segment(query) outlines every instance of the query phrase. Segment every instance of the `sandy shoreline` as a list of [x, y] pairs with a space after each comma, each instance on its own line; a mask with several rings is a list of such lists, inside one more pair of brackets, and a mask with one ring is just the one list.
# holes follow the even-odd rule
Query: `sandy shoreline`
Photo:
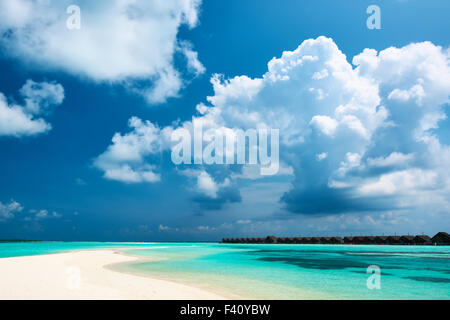
[[225, 297], [208, 291], [183, 284], [119, 272], [108, 267], [112, 265], [140, 260], [139, 258], [122, 254], [114, 250], [104, 249], [100, 250], [91, 250], [42, 255], [5, 258], [0, 258], [0, 299], [56, 299], [60, 300], [71, 299], [145, 299], [149, 300], [176, 299], [198, 299], [202, 300], [215, 299], [225, 299]]

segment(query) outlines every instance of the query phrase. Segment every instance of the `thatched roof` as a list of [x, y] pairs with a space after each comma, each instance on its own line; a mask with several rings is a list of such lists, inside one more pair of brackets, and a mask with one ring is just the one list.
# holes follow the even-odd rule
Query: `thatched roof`
[[439, 232], [431, 239], [433, 243], [442, 244], [450, 244], [450, 236], [448, 233], [444, 232]]
[[293, 243], [295, 243], [299, 244], [303, 243], [302, 240], [303, 242], [303, 237], [293, 237], [295, 238], [291, 238], [293, 239]]
[[285, 244], [288, 243], [288, 238], [284, 237], [281, 237], [277, 238], [277, 243], [281, 243]]
[[388, 238], [388, 242], [391, 243], [399, 243], [401, 242], [400, 238], [402, 237], [399, 236], [389, 236]]
[[290, 244], [294, 243], [301, 244], [316, 244], [320, 243], [325, 244], [338, 244], [342, 243], [351, 244], [429, 244], [433, 243], [440, 244], [446, 244], [450, 245], [450, 235], [445, 232], [439, 232], [432, 238], [426, 235], [421, 235], [413, 236], [409, 235], [397, 236], [345, 236], [344, 238], [340, 237], [281, 237], [269, 236], [265, 238], [223, 238], [221, 243], [277, 243]]
[[295, 243], [300, 244], [306, 244], [311, 242], [311, 238], [309, 237], [296, 237], [295, 239], [294, 237]]
[[388, 241], [388, 236], [376, 236], [375, 238], [375, 242], [381, 244], [387, 243]]
[[320, 240], [321, 243], [331, 243], [331, 237], [321, 237]]
[[401, 235], [400, 240], [404, 243], [413, 243], [414, 239], [414, 236], [406, 235], [402, 236]]
[[349, 244], [353, 243], [354, 237], [352, 236], [345, 236], [343, 240], [345, 241], [343, 242]]
[[342, 243], [343, 241], [344, 240], [340, 237], [331, 237], [330, 239], [331, 243]]
[[418, 235], [414, 237], [414, 243], [419, 244], [428, 244], [432, 242], [431, 238], [429, 236], [425, 235]]
[[321, 242], [321, 238], [319, 237], [311, 237], [310, 243], [319, 243]]
[[359, 243], [357, 244], [365, 243], [366, 239], [365, 238], [367, 237], [361, 236], [357, 236], [353, 237], [353, 243]]

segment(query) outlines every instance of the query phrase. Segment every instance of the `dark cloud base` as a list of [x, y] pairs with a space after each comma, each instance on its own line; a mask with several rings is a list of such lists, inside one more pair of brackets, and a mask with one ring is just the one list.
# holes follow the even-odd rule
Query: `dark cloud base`
[[354, 188], [343, 188], [335, 189], [326, 185], [323, 185], [308, 189], [294, 189], [284, 194], [280, 200], [285, 205], [285, 209], [292, 213], [309, 215], [332, 214], [336, 214], [354, 212], [388, 210], [399, 209], [392, 198], [388, 197], [354, 197]]
[[229, 203], [238, 203], [242, 201], [242, 198], [240, 192], [237, 188], [233, 187], [226, 187], [220, 189], [217, 193], [217, 198], [212, 198], [205, 196], [199, 195], [191, 199], [199, 205], [201, 209], [206, 210], [218, 210], [222, 208], [224, 204]]

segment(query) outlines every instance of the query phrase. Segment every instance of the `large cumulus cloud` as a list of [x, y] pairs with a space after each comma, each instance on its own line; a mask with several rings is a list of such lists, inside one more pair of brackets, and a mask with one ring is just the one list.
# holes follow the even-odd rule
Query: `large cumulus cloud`
[[[193, 119], [180, 125], [191, 130], [193, 122], [201, 122], [205, 128], [225, 131], [237, 128], [243, 129], [267, 127], [280, 130], [281, 173], [293, 175], [291, 189], [280, 198], [287, 211], [304, 214], [334, 214], [348, 212], [396, 210], [412, 210], [432, 204], [437, 211], [448, 209], [449, 183], [449, 146], [445, 145], [435, 130], [446, 118], [445, 109], [448, 105], [450, 92], [449, 51], [428, 42], [412, 44], [401, 48], [389, 48], [379, 52], [368, 48], [354, 58], [351, 64], [331, 38], [320, 37], [304, 41], [296, 50], [283, 52], [281, 58], [273, 58], [268, 64], [268, 71], [260, 78], [240, 76], [229, 79], [217, 74], [211, 79], [215, 94], [197, 106], [198, 113]], [[228, 179], [228, 183], [238, 185], [237, 180], [258, 178], [247, 166], [236, 168], [224, 166], [217, 170], [212, 166], [205, 166], [201, 169], [208, 174], [210, 199], [217, 195], [218, 187]]]
[[74, 1], [66, 0], [53, 1], [39, 0], [0, 1], [0, 45], [5, 54], [42, 69], [60, 70], [96, 81], [121, 84], [133, 91], [143, 95], [150, 103], [164, 102], [168, 97], [176, 96], [183, 85], [181, 73], [174, 67], [174, 54], [184, 54], [189, 69], [198, 74], [205, 71], [190, 44], [177, 39], [178, 30], [183, 24], [192, 29], [197, 23], [200, 0], [156, 0], [152, 1], [132, 0], [97, 1], [83, 0], [75, 2], [81, 8], [81, 28], [72, 30], [66, 28], [66, 21], [70, 16], [65, 12]]

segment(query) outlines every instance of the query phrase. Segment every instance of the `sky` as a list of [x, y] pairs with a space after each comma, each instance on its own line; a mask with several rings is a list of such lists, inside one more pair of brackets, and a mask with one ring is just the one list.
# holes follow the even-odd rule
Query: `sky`
[[[149, 1], [127, 0], [92, 1], [72, 0], [0, 0], [0, 239], [150, 241], [215, 241], [225, 237], [368, 235], [389, 234], [430, 234], [450, 230], [450, 140], [449, 99], [450, 95], [449, 2], [444, 0], [298, 1], [249, 0], [245, 1], [179, 0]], [[260, 175], [260, 165], [174, 164], [171, 159], [171, 134], [182, 127], [191, 133], [195, 122], [216, 133], [234, 129], [278, 128], [279, 169], [276, 175]], [[368, 29], [368, 6], [379, 6], [381, 29]]]

